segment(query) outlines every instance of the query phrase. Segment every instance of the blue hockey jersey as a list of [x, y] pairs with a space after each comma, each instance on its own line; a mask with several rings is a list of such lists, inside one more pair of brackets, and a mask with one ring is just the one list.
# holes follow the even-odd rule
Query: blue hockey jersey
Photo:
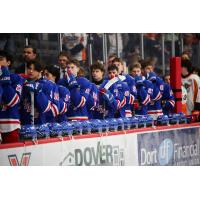
[[158, 78], [154, 72], [150, 72], [148, 77], [151, 82], [152, 82], [153, 86], [153, 95], [152, 95], [150, 103], [148, 105], [148, 114], [153, 115], [151, 116], [156, 120], [159, 115], [163, 115], [163, 113], [161, 104], [161, 100], [163, 93], [164, 87], [164, 83], [159, 77]]
[[98, 103], [98, 87], [93, 83], [91, 83], [91, 88], [87, 103], [86, 106], [87, 104], [88, 117], [89, 119], [93, 119], [95, 114], [94, 113]]
[[59, 97], [60, 107], [60, 111], [58, 116], [57, 117], [57, 122], [60, 122], [58, 123], [62, 122], [67, 121], [67, 113], [70, 103], [70, 94], [69, 90], [65, 87], [61, 85], [58, 85]]
[[[34, 81], [34, 84], [39, 84], [40, 88], [40, 90], [32, 92], [34, 93], [34, 102], [35, 103], [31, 102], [31, 93], [29, 85], [31, 83], [32, 85], [32, 82], [27, 81], [24, 86], [23, 89], [22, 95], [21, 110], [21, 120], [22, 124], [34, 124], [42, 124], [47, 122], [46, 115], [49, 111], [49, 115], [53, 116], [57, 116], [59, 113], [59, 108], [54, 104], [55, 102], [53, 99], [55, 98], [56, 102], [59, 97], [57, 95], [56, 98], [53, 94], [54, 89], [54, 85], [49, 81], [46, 79], [41, 78], [40, 80]], [[34, 120], [32, 115], [31, 114], [31, 109], [33, 105], [34, 107]]]
[[[82, 77], [74, 77], [72, 74], [71, 76], [69, 79], [69, 81], [67, 78], [59, 80], [58, 84], [63, 85], [63, 86], [68, 88], [70, 92], [70, 95], [71, 99], [69, 109], [67, 113], [67, 116], [68, 120], [88, 120], [87, 102], [89, 97], [90, 91], [92, 86], [91, 84], [86, 78]], [[73, 79], [72, 81], [74, 85], [73, 87], [70, 87], [69, 82], [71, 78]]]
[[[111, 93], [111, 91], [114, 91], [114, 87], [113, 84], [116, 84], [111, 81], [107, 79], [105, 79], [98, 89], [98, 99], [97, 104], [93, 113], [93, 118], [96, 119], [100, 119], [113, 118], [120, 107], [120, 103], [121, 103], [118, 97], [118, 92], [116, 89], [114, 94]], [[101, 92], [101, 90], [104, 90], [104, 92]], [[115, 80], [118, 81], [118, 80], [119, 79]]]
[[175, 103], [175, 99], [173, 93], [173, 92], [170, 85], [168, 83], [164, 83], [164, 89], [162, 97], [162, 106], [163, 112], [166, 116], [167, 115], [174, 109]]
[[24, 81], [24, 79], [18, 75], [16, 74], [11, 74], [10, 77], [10, 82], [6, 84], [2, 84], [0, 83], [1, 92], [0, 111], [0, 132], [4, 133], [6, 132], [10, 132], [12, 131], [20, 128], [20, 122], [19, 117], [20, 119], [19, 112], [19, 105], [21, 96], [22, 88]]

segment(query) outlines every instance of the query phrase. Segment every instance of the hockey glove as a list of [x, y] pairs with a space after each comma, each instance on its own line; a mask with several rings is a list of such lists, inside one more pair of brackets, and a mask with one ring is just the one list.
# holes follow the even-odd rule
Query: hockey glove
[[2, 67], [4, 66], [0, 67], [0, 83], [3, 85], [11, 84], [10, 77], [10, 73], [7, 67]]
[[143, 81], [141, 76], [136, 75], [135, 78], [136, 88], [141, 88], [139, 87], [143, 86]]
[[110, 91], [105, 89], [106, 88], [101, 88], [99, 91], [102, 96], [103, 96], [104, 100], [109, 101], [111, 104], [114, 100], [114, 97], [112, 93]]
[[27, 82], [25, 85], [26, 88], [31, 92], [32, 92], [36, 93], [41, 91], [42, 89], [42, 84], [38, 83], [39, 82], [35, 82], [29, 81], [31, 82]]
[[67, 70], [68, 78], [68, 85], [69, 89], [70, 89], [78, 87], [78, 84], [75, 77], [71, 72], [70, 70]]

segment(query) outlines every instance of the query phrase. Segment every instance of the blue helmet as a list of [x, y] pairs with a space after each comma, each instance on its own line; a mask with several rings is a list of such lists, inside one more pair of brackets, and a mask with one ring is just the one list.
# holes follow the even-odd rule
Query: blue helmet
[[134, 116], [130, 118], [131, 126], [131, 128], [133, 128], [137, 127], [139, 122], [138, 117]]
[[20, 134], [20, 138], [23, 139], [36, 139], [37, 137], [37, 133], [36, 129], [34, 125], [24, 125], [21, 127]]
[[50, 123], [48, 124], [50, 131], [50, 135], [51, 137], [62, 136], [62, 126], [58, 123]]
[[146, 125], [149, 126], [153, 126], [154, 122], [154, 120], [152, 116], [150, 115], [146, 115]]
[[92, 119], [94, 120], [90, 120], [91, 124], [92, 130], [93, 133], [97, 133], [98, 131], [98, 133], [102, 132], [102, 121], [98, 119]]
[[156, 72], [151, 72], [147, 74], [146, 77], [148, 80], [152, 81], [156, 81], [156, 77], [157, 77], [155, 73]]
[[135, 75], [137, 76], [133, 77], [135, 78], [136, 87], [137, 86], [143, 85], [143, 81], [142, 76]]
[[124, 123], [124, 129], [130, 129], [131, 127], [131, 119], [129, 118], [124, 117], [126, 118], [122, 118]]
[[109, 123], [109, 130], [112, 131], [117, 131], [118, 127], [118, 123], [116, 119], [114, 118], [110, 118], [112, 119], [108, 119]]
[[82, 121], [73, 121], [69, 122], [71, 123], [74, 129], [73, 132], [75, 134], [82, 134], [83, 126]]
[[116, 119], [118, 123], [118, 130], [124, 130], [124, 120], [122, 118], [118, 118]]
[[91, 133], [92, 126], [91, 122], [92, 121], [86, 120], [82, 122], [82, 125], [83, 133]]
[[43, 124], [41, 125], [37, 125], [36, 128], [37, 134], [37, 138], [45, 138], [49, 137], [50, 133], [49, 126], [48, 128], [48, 124]]
[[102, 131], [104, 132], [108, 132], [109, 130], [109, 122], [106, 118], [105, 120], [101, 120], [102, 124]]
[[160, 125], [167, 125], [169, 122], [169, 117], [166, 115], [161, 115], [159, 116], [158, 116], [157, 120], [157, 124]]
[[60, 124], [62, 127], [62, 134], [63, 136], [72, 135], [73, 133], [74, 128], [70, 122], [63, 122]]

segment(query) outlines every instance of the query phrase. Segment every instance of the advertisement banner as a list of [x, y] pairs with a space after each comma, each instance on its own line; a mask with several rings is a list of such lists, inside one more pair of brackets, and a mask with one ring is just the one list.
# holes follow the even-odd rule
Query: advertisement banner
[[162, 165], [160, 166], [171, 165], [175, 165], [175, 166], [179, 165], [184, 166], [196, 165], [200, 165], [200, 127], [192, 127], [188, 128], [176, 129], [161, 131], [154, 133], [146, 133], [137, 135], [138, 139], [138, 159], [139, 165], [146, 166], [154, 166]]
[[61, 141], [50, 143], [30, 145], [18, 148], [0, 149], [0, 166], [5, 165], [15, 165], [48, 166], [88, 166], [109, 166], [138, 165], [137, 148], [137, 138], [136, 134], [118, 134], [120, 135], [104, 136], [100, 137], [100, 136], [88, 138], [74, 139], [69, 140], [65, 141]]

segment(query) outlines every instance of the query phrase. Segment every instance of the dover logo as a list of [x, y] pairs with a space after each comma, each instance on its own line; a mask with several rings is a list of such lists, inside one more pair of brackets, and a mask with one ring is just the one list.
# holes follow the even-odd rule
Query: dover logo
[[10, 155], [8, 155], [8, 158], [11, 166], [27, 166], [29, 165], [29, 161], [30, 159], [31, 153], [23, 153], [22, 157], [21, 158], [21, 162], [19, 163], [18, 159], [16, 154]]
[[64, 158], [59, 164], [60, 165], [68, 165], [74, 166], [72, 165], [78, 166], [87, 165], [85, 166], [96, 165], [94, 166], [101, 165], [125, 165], [124, 149], [119, 147], [120, 146], [104, 145], [99, 143], [101, 142], [98, 142], [97, 145], [93, 146], [89, 146], [82, 149], [77, 148], [73, 151], [68, 153]]

